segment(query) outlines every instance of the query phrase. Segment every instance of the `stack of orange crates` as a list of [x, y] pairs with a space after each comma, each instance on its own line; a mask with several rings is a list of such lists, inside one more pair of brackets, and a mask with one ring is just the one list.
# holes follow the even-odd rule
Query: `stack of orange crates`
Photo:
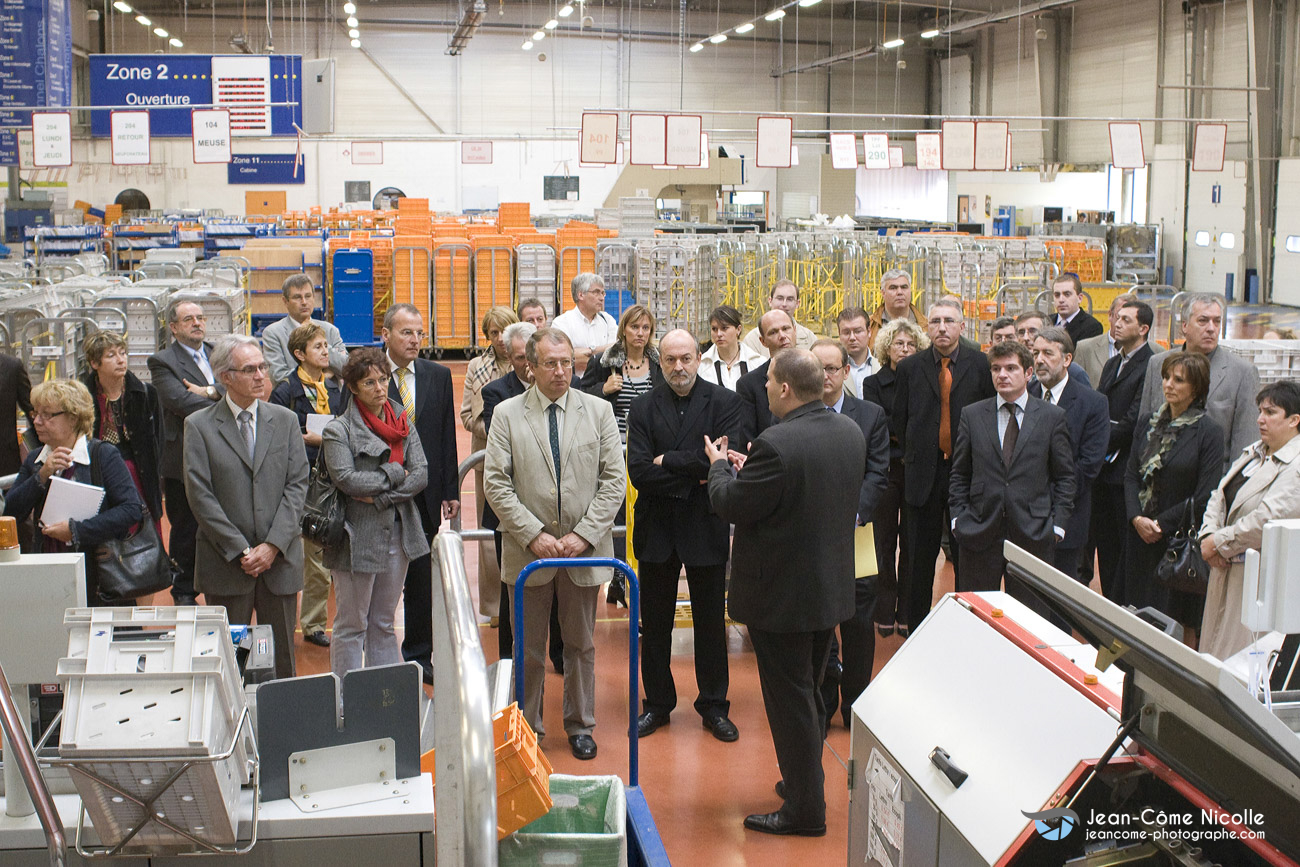
[[394, 240], [392, 235], [371, 234], [368, 246], [373, 252], [374, 272], [375, 324], [377, 334], [381, 325], [384, 312], [392, 301], [394, 286]]
[[[393, 303], [409, 303], [418, 308], [425, 325], [426, 332], [432, 333], [430, 289], [430, 266], [432, 254], [431, 240], [428, 234], [414, 235], [398, 235], [393, 238], [394, 280]], [[382, 316], [383, 311], [376, 308], [376, 315]]]
[[1061, 250], [1062, 273], [1071, 272], [1076, 273], [1082, 282], [1101, 282], [1105, 280], [1105, 256], [1102, 250], [1089, 248], [1084, 242], [1059, 240], [1054, 239], [1048, 246], [1049, 253], [1055, 250]]
[[474, 313], [472, 303], [471, 282], [472, 254], [469, 240], [463, 237], [435, 237], [433, 251], [434, 270], [433, 293], [433, 307], [434, 315], [432, 337], [440, 349], [460, 349], [472, 347], [475, 341]]
[[530, 204], [526, 203], [501, 203], [498, 208], [497, 227], [504, 234], [510, 233], [513, 228], [531, 228]]
[[[475, 304], [479, 319], [493, 306], [513, 307], [514, 299], [513, 251], [516, 239], [509, 235], [481, 234], [471, 237], [474, 253], [474, 266]], [[485, 345], [485, 339], [479, 330], [475, 330], [476, 345]]]
[[[552, 772], [551, 764], [539, 747], [536, 735], [524, 719], [516, 702], [493, 717], [493, 739], [496, 768], [498, 839], [502, 839], [549, 812], [553, 804], [549, 791], [549, 779]], [[431, 774], [436, 795], [437, 753], [432, 750], [421, 756], [421, 772]]]
[[583, 272], [594, 272], [596, 268], [597, 227], [591, 223], [571, 220], [555, 232], [555, 246], [557, 251], [559, 272], [559, 292], [560, 312], [566, 312], [575, 305], [569, 288], [574, 277]]

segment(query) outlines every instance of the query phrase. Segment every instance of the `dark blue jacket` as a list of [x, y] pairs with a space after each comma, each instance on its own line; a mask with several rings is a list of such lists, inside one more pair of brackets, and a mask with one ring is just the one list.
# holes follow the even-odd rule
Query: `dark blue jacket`
[[[88, 439], [87, 443], [92, 462], [98, 461], [100, 482], [106, 493], [100, 512], [94, 518], [71, 522], [77, 551], [88, 551], [109, 540], [125, 538], [132, 527], [142, 520], [141, 502], [136, 487], [118, 450], [112, 446], [94, 439]], [[39, 521], [48, 490], [40, 481], [37, 459], [42, 450], [37, 449], [30, 452], [19, 471], [17, 480], [6, 496], [4, 514], [22, 520], [33, 514]], [[92, 467], [75, 463], [73, 480], [85, 484], [96, 484]]]
[[[308, 399], [301, 382], [297, 379], [296, 372], [290, 378], [277, 384], [270, 397], [270, 402], [291, 409], [297, 414], [301, 430], [305, 433], [307, 415], [316, 413], [315, 401]], [[344, 404], [341, 388], [333, 379], [325, 379], [330, 413], [336, 416], [340, 414]], [[305, 446], [309, 465], [315, 463], [319, 447]]]

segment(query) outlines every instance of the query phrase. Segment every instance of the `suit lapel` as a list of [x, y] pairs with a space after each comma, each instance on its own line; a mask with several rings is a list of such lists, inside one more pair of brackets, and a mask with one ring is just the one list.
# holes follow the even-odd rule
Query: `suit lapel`
[[933, 390], [936, 397], [940, 397], [939, 377], [940, 363], [935, 360], [932, 351], [929, 356], [925, 358], [920, 366], [927, 381]]
[[271, 448], [276, 428], [275, 420], [267, 410], [269, 405], [262, 401], [258, 408], [258, 419], [255, 431], [254, 458], [252, 464], [252, 468], [255, 475], [260, 471], [262, 464]]
[[1228, 365], [1227, 350], [1222, 348], [1215, 352], [1210, 365], [1210, 389], [1206, 399], [1207, 406], [1215, 399], [1218, 393], [1226, 389], [1236, 389], [1239, 385], [1235, 382], [1229, 382], [1230, 378], [1224, 375]]
[[189, 350], [176, 340], [173, 344], [173, 353], [182, 371], [185, 375], [185, 379], [196, 385], [204, 385], [209, 384], [206, 378], [195, 362], [193, 357]]
[[434, 379], [432, 373], [431, 362], [422, 363], [422, 359], [418, 359], [414, 362], [415, 366], [416, 392], [415, 401], [415, 414], [417, 419], [423, 417], [423, 409], [430, 398], [430, 394], [434, 387]]
[[1027, 403], [1020, 426], [1016, 443], [1012, 456], [1013, 465], [1021, 454], [1030, 438], [1030, 434], [1038, 422], [1041, 411], [1045, 404], [1037, 399], [1030, 399]]
[[1264, 462], [1262, 466], [1249, 478], [1245, 480], [1237, 495], [1234, 499], [1233, 508], [1226, 523], [1234, 522], [1241, 515], [1241, 507], [1253, 496], [1263, 490], [1274, 481], [1283, 465], [1276, 461], [1271, 459]]
[[246, 466], [252, 469], [254, 465], [253, 460], [248, 456], [246, 446], [238, 429], [238, 424], [228, 405], [224, 400], [220, 403], [221, 407], [218, 411], [218, 430], [223, 437]]
[[673, 405], [673, 395], [669, 389], [661, 389], [655, 388], [652, 392], [652, 399], [654, 411], [661, 416], [662, 422], [670, 433], [670, 438], [675, 444], [681, 434], [682, 425]]
[[524, 402], [524, 417], [536, 440], [545, 462], [551, 473], [553, 480], [558, 479], [550, 447], [548, 425], [546, 414], [546, 401], [534, 386], [525, 393]]
[[[703, 389], [697, 384], [689, 402], [684, 416], [680, 420], [680, 425], [677, 429], [673, 441], [673, 448], [679, 448], [684, 438], [689, 432], [697, 429], [697, 424], [701, 416], [707, 413], [712, 397], [711, 390]], [[710, 436], [716, 436], [715, 432], [709, 431]], [[673, 411], [673, 416], [678, 415]]]
[[564, 423], [561, 438], [561, 468], [569, 466], [573, 450], [578, 437], [578, 430], [585, 420], [585, 407], [577, 391], [571, 388], [567, 402], [567, 408], [564, 413]]

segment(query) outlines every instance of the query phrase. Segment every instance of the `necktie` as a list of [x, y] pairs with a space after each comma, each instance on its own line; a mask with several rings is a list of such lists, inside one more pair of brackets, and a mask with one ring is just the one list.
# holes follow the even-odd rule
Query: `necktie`
[[951, 453], [951, 430], [950, 397], [952, 382], [952, 376], [950, 367], [951, 359], [947, 357], [941, 357], [941, 369], [939, 373], [939, 385], [941, 405], [940, 410], [939, 435], [939, 447], [945, 458], [949, 457]]
[[1019, 428], [1014, 404], [1007, 403], [1003, 407], [1009, 414], [1007, 426], [1003, 439], [1002, 448], [1002, 454], [1005, 466], [1010, 467], [1014, 450], [1018, 437]]
[[414, 407], [411, 392], [406, 382], [406, 375], [408, 371], [404, 368], [397, 368], [398, 389], [408, 420], [411, 424], [415, 423]]
[[1050, 388], [1045, 391], [1044, 398], [1048, 403], [1054, 405], [1055, 401], [1053, 397], [1051, 389]]
[[203, 348], [201, 345], [198, 350], [194, 351], [195, 361], [200, 370], [206, 378], [205, 384], [215, 384], [212, 370]]
[[[561, 491], [560, 480], [560, 450], [558, 416], [558, 404], [553, 403], [547, 408], [548, 418], [549, 439], [554, 465], [557, 491]], [[557, 493], [557, 511], [560, 503], [559, 493]]]
[[255, 437], [252, 422], [252, 416], [251, 412], [244, 410], [239, 413], [238, 420], [240, 431], [245, 444], [249, 459], [253, 460], [255, 449]]

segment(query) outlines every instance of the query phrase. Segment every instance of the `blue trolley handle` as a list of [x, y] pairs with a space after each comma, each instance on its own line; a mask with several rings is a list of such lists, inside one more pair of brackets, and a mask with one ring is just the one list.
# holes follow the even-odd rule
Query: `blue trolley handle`
[[628, 725], [629, 747], [629, 786], [638, 787], [638, 748], [637, 723], [639, 700], [639, 583], [635, 573], [629, 565], [615, 558], [579, 558], [545, 558], [532, 561], [521, 570], [515, 581], [515, 597], [513, 603], [513, 663], [515, 670], [515, 696], [522, 710], [524, 691], [523, 641], [524, 635], [523, 621], [524, 603], [522, 591], [528, 578], [537, 570], [543, 568], [578, 568], [611, 567], [627, 578], [629, 586], [628, 600], [629, 612], [629, 720]]

